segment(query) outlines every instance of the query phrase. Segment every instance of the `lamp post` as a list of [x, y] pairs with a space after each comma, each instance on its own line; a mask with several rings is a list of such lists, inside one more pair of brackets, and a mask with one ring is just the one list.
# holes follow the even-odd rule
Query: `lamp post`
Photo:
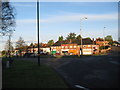
[[37, 26], [38, 38], [38, 66], [40, 66], [40, 58], [39, 53], [40, 55], [39, 43], [39, 0], [37, 0]]
[[103, 34], [104, 44], [104, 54], [105, 52], [105, 28], [106, 28], [105, 26], [103, 30]]
[[81, 48], [80, 46], [81, 55], [81, 57], [83, 53], [82, 50], [82, 43], [83, 45], [82, 36], [82, 21], [88, 18], [86, 17], [84, 17], [80, 19], [80, 28], [81, 40]]

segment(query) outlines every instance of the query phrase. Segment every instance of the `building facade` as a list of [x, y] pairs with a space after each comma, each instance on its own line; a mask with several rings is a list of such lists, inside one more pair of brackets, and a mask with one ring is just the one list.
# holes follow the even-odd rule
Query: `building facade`
[[[46, 44], [41, 44], [40, 49], [39, 47], [40, 51], [40, 55], [41, 53], [45, 54], [44, 53], [55, 55], [83, 55], [81, 54], [86, 55], [90, 55], [98, 53], [101, 51], [105, 51], [108, 49], [104, 49], [100, 50], [100, 47], [107, 46], [111, 46], [107, 43], [109, 43], [108, 41], [98, 40], [95, 41], [88, 38], [84, 38], [83, 40], [82, 38], [82, 42], [81, 44], [81, 40], [76, 39], [72, 40], [68, 40], [58, 41], [51, 46], [49, 46]], [[37, 54], [38, 52], [38, 48], [36, 44], [36, 46], [32, 45], [34, 46], [28, 46], [27, 49], [23, 50], [21, 53], [22, 57], [25, 53], [33, 53]], [[16, 55], [19, 55], [19, 49], [16, 49], [15, 51]]]
[[88, 45], [84, 45], [80, 46], [82, 45], [72, 44], [63, 44], [60, 46], [51, 46], [51, 52], [62, 55], [82, 55], [80, 54], [87, 55], [91, 55], [92, 54], [99, 53], [99, 45], [90, 45], [92, 44]]
[[99, 53], [99, 45], [96, 45], [92, 43], [92, 40], [88, 39], [84, 39], [81, 41], [83, 41], [81, 46], [81, 44], [80, 40], [70, 40], [70, 43], [68, 39], [68, 41], [60, 41], [56, 42], [52, 47], [51, 45], [51, 50], [52, 54], [68, 55], [81, 55], [81, 54], [85, 55], [89, 55], [97, 53]]

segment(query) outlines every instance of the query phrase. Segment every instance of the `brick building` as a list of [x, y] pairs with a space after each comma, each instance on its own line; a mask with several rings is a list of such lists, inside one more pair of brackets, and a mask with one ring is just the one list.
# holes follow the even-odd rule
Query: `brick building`
[[51, 47], [51, 51], [53, 54], [57, 53], [55, 54], [66, 55], [80, 55], [82, 50], [83, 55], [90, 55], [95, 53], [99, 53], [99, 45], [96, 45], [92, 43], [94, 42], [90, 39], [86, 38], [82, 40], [82, 46], [81, 44], [81, 40], [76, 39], [74, 40], [68, 40], [62, 41], [58, 41], [53, 45]]

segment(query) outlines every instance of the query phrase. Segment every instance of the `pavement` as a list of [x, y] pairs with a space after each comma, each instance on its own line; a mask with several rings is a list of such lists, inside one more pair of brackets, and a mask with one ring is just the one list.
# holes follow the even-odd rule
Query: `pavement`
[[[119, 88], [120, 79], [119, 76], [120, 72], [119, 74], [120, 66], [120, 47], [113, 47], [111, 52], [107, 55], [95, 56], [89, 56], [77, 58], [40, 58], [41, 63], [48, 65], [56, 70], [65, 81], [71, 88], [81, 88], [83, 90], [92, 90], [94, 88]], [[37, 58], [20, 58], [21, 61], [22, 60], [26, 60], [37, 61]], [[19, 58], [17, 58], [18, 59], [19, 61]]]

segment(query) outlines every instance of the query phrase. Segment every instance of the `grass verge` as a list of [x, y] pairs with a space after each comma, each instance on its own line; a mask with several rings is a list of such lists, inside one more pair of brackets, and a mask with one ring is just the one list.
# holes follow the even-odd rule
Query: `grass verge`
[[3, 80], [2, 85], [3, 83], [3, 89], [6, 88], [68, 88], [64, 81], [59, 76], [56, 72], [49, 67], [41, 64], [41, 66], [39, 67], [36, 62], [28, 61], [20, 61], [16, 60], [15, 62], [15, 59], [11, 67], [9, 68], [3, 68], [3, 71], [2, 76]]

